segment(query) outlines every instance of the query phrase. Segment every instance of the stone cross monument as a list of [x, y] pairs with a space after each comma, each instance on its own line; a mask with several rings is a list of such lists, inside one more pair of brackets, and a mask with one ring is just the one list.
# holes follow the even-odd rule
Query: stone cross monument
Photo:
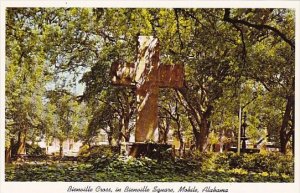
[[153, 140], [154, 136], [154, 133], [158, 126], [158, 105], [159, 89], [160, 87], [179, 88], [183, 86], [184, 76], [184, 70], [183, 65], [165, 65], [159, 63], [159, 44], [158, 39], [151, 36], [139, 36], [138, 40], [139, 44], [137, 58], [136, 62], [133, 64], [127, 64], [116, 62], [112, 64], [111, 68], [112, 82], [114, 85], [129, 86], [133, 86], [136, 88], [137, 106], [137, 116], [135, 134], [135, 142], [141, 143]]

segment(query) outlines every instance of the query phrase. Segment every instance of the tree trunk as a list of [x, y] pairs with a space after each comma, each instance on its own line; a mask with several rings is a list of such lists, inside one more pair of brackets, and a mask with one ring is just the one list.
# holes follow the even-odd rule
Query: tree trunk
[[206, 119], [208, 118], [204, 118], [201, 123], [199, 137], [200, 139], [199, 140], [198, 149], [202, 152], [204, 152], [206, 150], [207, 146], [209, 131], [210, 122]]
[[166, 120], [166, 126], [163, 137], [163, 142], [166, 143], [168, 142], [168, 136], [170, 129], [170, 124], [171, 120], [168, 118]]
[[[193, 103], [193, 100], [197, 100], [197, 99], [193, 97], [189, 98], [188, 95], [188, 89], [186, 86], [178, 91], [181, 93], [187, 104], [187, 105], [184, 106], [189, 113], [192, 117], [188, 117], [192, 125], [195, 138], [196, 142], [195, 143], [196, 148], [200, 150], [201, 152], [205, 151], [207, 144], [208, 137], [210, 125], [210, 123], [209, 119], [211, 115], [213, 110], [213, 106], [209, 103], [205, 102], [202, 102], [201, 105], [198, 103]], [[206, 107], [206, 111], [203, 111], [203, 107]], [[221, 92], [220, 91], [219, 96]]]
[[193, 147], [197, 149], [198, 149], [200, 142], [200, 132], [198, 131], [196, 126], [194, 122], [190, 116], [188, 117], [190, 122], [192, 126], [192, 130], [195, 138], [195, 142], [194, 145], [191, 146], [191, 148]]
[[208, 119], [211, 115], [213, 107], [210, 104], [207, 108], [207, 110], [203, 113], [201, 117], [201, 121], [199, 127], [200, 127], [200, 131], [197, 130], [195, 125], [194, 124], [192, 120], [191, 124], [192, 122], [193, 131], [196, 141], [196, 149], [200, 150], [200, 152], [204, 152], [206, 150], [207, 146], [208, 135], [209, 135], [210, 122]]
[[12, 161], [11, 157], [12, 155], [12, 148], [14, 145], [14, 140], [12, 137], [10, 140], [10, 143], [8, 147], [6, 148], [5, 149], [5, 163], [11, 163]]
[[130, 118], [127, 114], [124, 119], [124, 134], [125, 142], [129, 142], [130, 137], [129, 124]]
[[168, 133], [169, 129], [166, 128], [166, 129], [163, 134], [162, 141], [162, 143], [166, 144], [168, 141]]
[[292, 153], [294, 157], [295, 154], [295, 132], [293, 132], [292, 137]]
[[170, 128], [170, 124], [169, 120], [166, 120], [166, 126], [163, 133], [162, 138], [162, 142], [166, 144], [168, 141], [168, 135]]
[[195, 145], [196, 149], [201, 150], [199, 151], [204, 152], [206, 150], [208, 137], [209, 131], [209, 121], [207, 120], [201, 120], [203, 121], [200, 126], [200, 132], [196, 127], [196, 126], [192, 124], [193, 132], [195, 139]]
[[48, 155], [49, 147], [49, 141], [46, 137], [46, 153], [45, 151], [46, 155]]
[[294, 100], [294, 96], [290, 96], [288, 97], [287, 98], [287, 102], [284, 115], [283, 117], [282, 124], [280, 130], [280, 152], [284, 154], [286, 154], [287, 148], [287, 144], [289, 140], [288, 133], [287, 135], [288, 131], [289, 121], [290, 121], [292, 116], [291, 114], [293, 110]]
[[292, 129], [292, 151], [294, 157], [295, 154], [295, 109], [293, 104], [292, 117], [292, 127], [291, 125]]
[[119, 132], [118, 135], [117, 141], [117, 145], [120, 146], [122, 141], [123, 135], [122, 131], [123, 125], [121, 120], [118, 125]]
[[176, 120], [177, 128], [177, 135], [180, 143], [179, 148], [179, 155], [180, 157], [183, 156], [183, 150], [184, 144], [183, 137], [181, 131], [181, 125], [179, 120]]
[[11, 157], [11, 144], [9, 147], [5, 148], [5, 163], [11, 163], [12, 162]]
[[18, 142], [17, 155], [22, 155], [26, 154], [26, 132], [27, 130], [25, 129], [21, 129], [23, 130], [19, 131], [18, 136]]
[[280, 152], [284, 154], [286, 154], [286, 150], [287, 140], [286, 141], [285, 136], [281, 130], [280, 135]]
[[113, 137], [112, 136], [112, 132], [108, 132], [107, 135], [108, 142], [111, 147], [112, 145], [112, 141]]
[[128, 131], [126, 131], [124, 135], [125, 142], [129, 142], [130, 138], [130, 132]]
[[[168, 135], [170, 127], [170, 120], [167, 118], [165, 118], [165, 125], [163, 124], [164, 123], [160, 124], [159, 129], [159, 141], [157, 142], [162, 143], [166, 144], [168, 140]], [[161, 121], [163, 121], [162, 119]]]
[[159, 126], [158, 131], [159, 136], [158, 137], [158, 143], [164, 143], [164, 138], [165, 128], [162, 127], [164, 126]]
[[63, 142], [64, 141], [60, 140], [60, 144], [59, 155], [61, 157], [63, 157]]

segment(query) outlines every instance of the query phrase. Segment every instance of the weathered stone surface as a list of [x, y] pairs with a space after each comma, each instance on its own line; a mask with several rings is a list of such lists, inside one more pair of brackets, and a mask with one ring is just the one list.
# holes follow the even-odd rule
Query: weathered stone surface
[[137, 60], [134, 64], [126, 64], [118, 62], [112, 64], [111, 69], [112, 83], [116, 85], [131, 86], [136, 86], [137, 104], [137, 115], [135, 135], [135, 142], [141, 142], [152, 141], [154, 137], [154, 133], [158, 125], [158, 99], [159, 87], [166, 87], [179, 88], [183, 86], [184, 74], [183, 65], [163, 65], [159, 64], [159, 46], [158, 39], [151, 36], [139, 36], [139, 44]]
[[137, 97], [137, 112], [138, 112], [136, 124], [135, 139], [136, 142], [142, 142], [146, 141], [153, 140], [154, 134], [158, 124], [158, 90], [159, 88], [156, 82], [158, 77], [159, 47], [158, 40], [155, 38], [147, 36], [139, 36], [139, 46], [138, 59], [135, 65], [136, 68], [135, 79], [137, 90], [136, 89]]
[[[161, 88], [179, 88], [183, 86], [184, 74], [184, 67], [185, 66], [176, 64], [174, 65], [164, 65], [160, 64], [158, 67], [158, 76], [156, 80], [155, 79], [157, 85]], [[135, 80], [134, 82], [135, 72], [135, 65], [134, 63], [130, 64], [129, 63], [125, 64], [120, 62], [114, 62], [111, 67], [111, 70], [112, 82], [114, 85], [127, 86], [135, 86]]]
[[159, 88], [157, 86], [150, 83], [149, 83], [142, 85], [142, 88], [137, 89], [137, 111], [138, 113], [136, 123], [135, 140], [136, 142], [140, 142], [149, 141], [154, 139], [154, 133], [157, 127], [158, 123], [158, 90]]

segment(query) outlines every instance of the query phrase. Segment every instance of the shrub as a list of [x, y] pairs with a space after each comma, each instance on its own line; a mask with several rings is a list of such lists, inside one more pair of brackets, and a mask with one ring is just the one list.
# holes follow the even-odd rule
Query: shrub
[[91, 159], [89, 163], [72, 164], [46, 164], [30, 165], [30, 164], [10, 166], [6, 167], [6, 180], [13, 181], [30, 181], [34, 180], [51, 181], [121, 181], [166, 182], [186, 181], [199, 182], [293, 182], [294, 178], [294, 166], [293, 157], [280, 154], [281, 153], [249, 154], [244, 154], [238, 155], [232, 152], [226, 153], [206, 153], [196, 152], [190, 155], [186, 158], [165, 159], [165, 160], [152, 159], [145, 157], [137, 158], [121, 156], [117, 154], [111, 155], [110, 151], [98, 151], [98, 154], [93, 153], [99, 157]]
[[45, 156], [46, 154], [45, 148], [41, 148], [40, 146], [36, 144], [37, 145], [32, 145], [26, 144], [26, 149], [27, 155], [36, 156]]
[[[251, 154], [241, 154], [240, 156], [235, 153], [229, 153], [231, 154], [227, 154], [228, 158], [228, 163], [229, 169], [241, 168], [250, 172], [262, 173], [263, 172], [283, 174], [294, 175], [294, 161], [292, 156], [287, 155], [283, 155], [279, 153], [271, 153], [263, 154], [259, 153]], [[219, 162], [217, 163], [218, 167], [222, 167], [224, 165], [227, 166], [226, 159], [225, 155], [223, 160], [223, 158], [221, 154], [220, 153], [221, 158], [217, 159]], [[221, 162], [223, 165], [220, 165]]]
[[105, 157], [109, 158], [119, 154], [119, 147], [117, 146], [102, 145], [89, 147], [88, 145], [83, 145], [85, 146], [82, 146], [79, 152], [79, 157], [83, 158], [83, 160], [93, 160], [99, 158]]
[[223, 153], [217, 154], [217, 155], [214, 162], [216, 166], [214, 167], [219, 168], [221, 168], [225, 170], [229, 169], [230, 168], [230, 164], [234, 164], [233, 163], [230, 163], [230, 159], [228, 158], [233, 156], [233, 153], [230, 152], [228, 153]]

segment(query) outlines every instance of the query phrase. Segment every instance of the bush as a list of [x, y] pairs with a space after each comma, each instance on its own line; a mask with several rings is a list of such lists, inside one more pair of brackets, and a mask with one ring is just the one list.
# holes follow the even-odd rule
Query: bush
[[[79, 164], [65, 164], [23, 165], [6, 167], [6, 180], [13, 181], [30, 181], [34, 180], [51, 181], [116, 181], [120, 182], [124, 181], [163, 182], [228, 182], [294, 182], [294, 166], [293, 157], [284, 155], [278, 153], [258, 154], [244, 154], [238, 155], [235, 153], [205, 153], [195, 152], [184, 159], [179, 158], [162, 160], [152, 159], [145, 157], [137, 158], [121, 156], [117, 154], [111, 155], [110, 151], [101, 151], [98, 149], [102, 154], [93, 153], [99, 157], [91, 159], [89, 163]], [[105, 156], [103, 152], [106, 152]]]
[[34, 156], [44, 156], [46, 155], [46, 151], [45, 148], [41, 148], [40, 146], [36, 144], [37, 145], [32, 145], [26, 144], [26, 151], [27, 155]]
[[253, 172], [254, 173], [261, 173], [266, 172], [269, 174], [275, 173], [279, 175], [284, 175], [294, 176], [294, 161], [292, 156], [288, 155], [284, 155], [278, 152], [259, 153], [249, 154], [243, 154], [239, 155], [236, 153], [231, 152], [223, 153], [208, 153], [194, 152], [189, 155], [188, 159], [192, 160], [197, 161], [201, 166], [202, 171], [210, 170], [213, 171], [220, 170], [220, 169], [225, 171], [230, 170], [240, 169], [249, 173]]
[[[229, 169], [230, 168], [230, 164], [234, 164], [235, 163], [230, 163], [230, 159], [229, 158], [233, 156], [233, 153], [229, 152], [230, 153], [221, 153], [217, 155], [214, 162], [217, 165], [214, 167], [219, 168], [221, 168], [225, 170]], [[236, 162], [235, 164], [237, 164]]]
[[287, 155], [283, 155], [279, 153], [269, 153], [263, 154], [259, 153], [251, 154], [241, 154], [240, 156], [235, 153], [228, 153], [226, 154], [218, 154], [215, 162], [217, 168], [232, 169], [238, 168], [243, 169], [249, 172], [253, 172], [260, 173], [264, 172], [281, 174], [294, 175], [294, 161], [292, 156]]
[[186, 157], [185, 159], [190, 160], [192, 160], [198, 164], [202, 170], [213, 170], [215, 168], [215, 164], [214, 161], [216, 157], [216, 153], [209, 152], [205, 152], [195, 151], [194, 152], [190, 152]]
[[106, 145], [94, 146], [90, 147], [87, 145], [85, 145], [81, 147], [78, 155], [80, 157], [84, 160], [94, 160], [98, 158], [105, 157], [109, 158], [119, 154], [119, 150], [120, 151], [118, 146], [112, 146]]

